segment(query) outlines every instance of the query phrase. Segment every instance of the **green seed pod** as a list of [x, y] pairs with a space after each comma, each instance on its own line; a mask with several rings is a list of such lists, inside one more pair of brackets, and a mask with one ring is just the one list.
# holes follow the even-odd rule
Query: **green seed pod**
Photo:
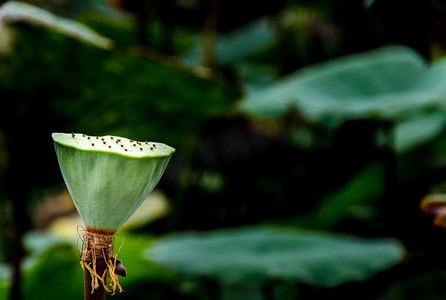
[[146, 142], [138, 142], [126, 138], [111, 136], [98, 137], [81, 134], [52, 133], [53, 138], [60, 168], [67, 187], [78, 211], [83, 220], [88, 231], [92, 232], [110, 234], [116, 232], [131, 216], [158, 183], [175, 149], [162, 143]]

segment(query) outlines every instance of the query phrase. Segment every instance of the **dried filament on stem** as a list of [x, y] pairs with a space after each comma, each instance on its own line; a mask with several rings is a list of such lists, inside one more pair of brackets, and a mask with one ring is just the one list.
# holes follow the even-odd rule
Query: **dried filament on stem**
[[82, 242], [81, 260], [80, 261], [82, 268], [90, 273], [91, 279], [91, 293], [93, 294], [95, 290], [101, 287], [106, 291], [115, 294], [116, 290], [122, 291], [116, 271], [117, 269], [117, 264], [119, 264], [118, 269], [123, 268], [119, 260], [116, 259], [119, 250], [115, 255], [114, 250], [114, 244], [115, 238], [114, 234], [104, 234], [94, 233], [84, 230], [80, 233], [78, 232], [79, 237]]

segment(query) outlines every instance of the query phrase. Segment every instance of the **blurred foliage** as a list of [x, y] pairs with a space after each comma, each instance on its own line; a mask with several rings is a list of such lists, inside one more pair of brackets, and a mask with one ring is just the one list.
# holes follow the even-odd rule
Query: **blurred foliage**
[[161, 239], [149, 247], [145, 252], [145, 258], [177, 271], [180, 275], [192, 277], [214, 277], [225, 285], [242, 286], [258, 290], [268, 280], [294, 280], [320, 286], [335, 286], [347, 281], [364, 279], [400, 260], [404, 254], [404, 250], [398, 242], [390, 240], [362, 240], [333, 235], [264, 227], [252, 227], [240, 229], [234, 229], [209, 233], [189, 233]]
[[[442, 299], [445, 295], [444, 231], [432, 227], [432, 217], [421, 214], [418, 203], [425, 194], [446, 192], [446, 84], [445, 5], [440, 1], [336, 1], [134, 0], [30, 0], [25, 2], [9, 1], [0, 6], [0, 98], [5, 109], [0, 122], [0, 299], [19, 299], [14, 293], [15, 262], [22, 262], [22, 299], [80, 299], [83, 288], [79, 258], [72, 241], [77, 220], [74, 208], [66, 205], [67, 196], [49, 135], [54, 131], [121, 135], [136, 139], [165, 142], [178, 149], [158, 187], [158, 201], [148, 203], [127, 227], [119, 255], [129, 275], [121, 280], [125, 293], [113, 297], [137, 299], [345, 299]], [[122, 243], [116, 236], [116, 250]]]
[[[357, 220], [375, 220], [378, 216], [378, 212], [374, 204], [384, 195], [385, 185], [382, 175], [384, 170], [382, 165], [376, 163], [366, 167], [348, 181], [345, 185], [321, 198], [321, 204], [312, 211], [297, 218], [291, 220], [291, 224], [314, 228], [329, 229], [346, 219]], [[284, 220], [285, 223], [290, 223], [290, 220]], [[373, 185], [369, 184], [373, 181]]]
[[398, 47], [399, 48], [385, 48], [366, 53], [345, 57], [322, 64], [297, 72], [275, 82], [249, 95], [242, 103], [240, 108], [250, 114], [265, 116], [274, 116], [285, 114], [287, 110], [294, 106], [307, 118], [314, 122], [326, 123], [331, 126], [335, 126], [350, 119], [372, 117], [386, 120], [397, 121], [411, 116], [415, 111], [419, 113], [433, 108], [444, 109], [443, 96], [445, 92], [444, 82], [438, 79], [445, 73], [444, 66], [444, 61], [440, 60], [428, 68], [422, 57], [411, 49]]
[[[118, 51], [106, 51], [78, 43], [54, 33], [20, 24], [21, 30], [17, 37], [11, 54], [3, 57], [1, 70], [6, 74], [2, 83], [5, 99], [22, 99], [14, 110], [24, 110], [31, 114], [37, 113], [27, 106], [33, 105], [34, 101], [43, 102], [49, 110], [44, 112], [55, 116], [58, 126], [67, 126], [80, 132], [89, 132], [94, 130], [98, 134], [111, 131], [123, 135], [141, 139], [145, 136], [150, 136], [155, 140], [162, 139], [174, 145], [181, 136], [195, 133], [203, 122], [222, 113], [237, 95], [236, 91], [224, 87], [216, 81], [198, 77], [191, 71], [178, 67], [172, 67], [146, 57], [142, 54], [129, 54]], [[20, 90], [19, 86], [27, 86], [27, 90]], [[29, 70], [29, 66], [36, 64], [36, 68]], [[12, 121], [5, 119], [5, 127]], [[34, 45], [31, 52], [27, 45]], [[173, 118], [178, 122], [170, 122]], [[48, 49], [55, 51], [48, 53]]]

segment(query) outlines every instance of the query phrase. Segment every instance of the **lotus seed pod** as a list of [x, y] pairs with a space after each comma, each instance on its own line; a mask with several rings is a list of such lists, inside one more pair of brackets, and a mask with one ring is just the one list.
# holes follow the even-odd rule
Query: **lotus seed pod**
[[66, 185], [76, 207], [85, 224], [87, 230], [91, 232], [111, 234], [115, 232], [126, 222], [154, 188], [161, 178], [170, 159], [175, 149], [162, 143], [146, 142], [140, 142], [121, 137], [111, 136], [89, 136], [81, 134], [52, 133], [59, 164]]

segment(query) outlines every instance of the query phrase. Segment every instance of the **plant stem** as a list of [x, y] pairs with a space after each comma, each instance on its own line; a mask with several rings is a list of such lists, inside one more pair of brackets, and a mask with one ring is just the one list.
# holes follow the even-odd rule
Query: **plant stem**
[[20, 227], [17, 223], [18, 223], [16, 213], [17, 208], [14, 208], [14, 218], [13, 231], [14, 235], [13, 240], [12, 278], [12, 282], [11, 286], [10, 297], [11, 300], [18, 300], [22, 298], [21, 291], [21, 282], [22, 284], [21, 275], [21, 267], [23, 255], [23, 246], [22, 239], [23, 233]]
[[141, 8], [137, 13], [137, 22], [138, 38], [138, 42], [140, 46], [146, 46], [148, 45], [147, 34], [147, 27], [146, 29], [147, 23], [147, 14], [145, 5], [141, 1]]
[[12, 251], [12, 279], [10, 291], [10, 300], [17, 300], [22, 299], [22, 278], [21, 269], [24, 253], [23, 237], [28, 227], [29, 219], [25, 207], [25, 199], [28, 199], [30, 185], [26, 178], [24, 178], [19, 170], [22, 170], [21, 166], [18, 162], [18, 158], [14, 151], [16, 149], [11, 149], [10, 167], [7, 172], [5, 188], [9, 197], [12, 209], [12, 230], [13, 234]]
[[402, 204], [397, 202], [394, 199], [398, 199], [398, 197], [396, 198], [396, 185], [397, 187], [396, 171], [395, 142], [395, 125], [391, 122], [386, 122], [383, 124], [383, 128], [385, 136], [385, 145], [383, 146], [382, 157], [382, 161], [385, 167], [384, 180], [385, 180], [384, 193], [380, 207], [382, 218], [384, 223], [388, 225], [394, 222], [395, 211], [399, 211], [400, 209], [395, 207]]
[[273, 300], [275, 299], [274, 295], [274, 291], [273, 284], [272, 282], [267, 282], [264, 287], [263, 287], [261, 291], [262, 295], [262, 298], [265, 300]]
[[[92, 292], [92, 278], [89, 271], [85, 267], [84, 272], [84, 300], [105, 300], [105, 292], [104, 287], [100, 284], [98, 288], [95, 289], [93, 293]], [[103, 274], [107, 267], [103, 264], [97, 264], [97, 266], [96, 266], [98, 274]]]
[[[114, 235], [106, 235], [88, 232], [83, 233], [83, 246], [82, 261], [84, 269], [84, 300], [105, 300], [105, 292], [110, 291], [114, 294], [117, 286], [120, 292], [123, 291], [116, 276], [116, 274], [126, 275], [125, 269], [119, 260], [112, 259], [114, 248]], [[117, 274], [111, 267], [115, 265], [119, 264], [119, 270]], [[110, 284], [110, 290], [105, 286]]]
[[217, 26], [219, 15], [220, 0], [211, 0], [210, 4], [206, 18], [204, 27], [203, 32], [203, 39], [202, 50], [201, 65], [205, 67], [213, 67], [215, 60], [215, 45], [217, 37]]

